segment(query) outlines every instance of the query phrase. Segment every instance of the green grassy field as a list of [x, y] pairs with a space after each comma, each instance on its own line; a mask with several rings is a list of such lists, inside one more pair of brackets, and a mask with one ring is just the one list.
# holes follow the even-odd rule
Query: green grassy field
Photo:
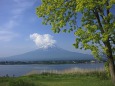
[[106, 73], [97, 73], [81, 74], [54, 74], [45, 73], [41, 74], [37, 75], [39, 74], [37, 74], [25, 76], [23, 76], [15, 78], [10, 78], [4, 77], [6, 78], [2, 77], [0, 79], [0, 86], [113, 86], [111, 80], [108, 78], [107, 77], [105, 74]]

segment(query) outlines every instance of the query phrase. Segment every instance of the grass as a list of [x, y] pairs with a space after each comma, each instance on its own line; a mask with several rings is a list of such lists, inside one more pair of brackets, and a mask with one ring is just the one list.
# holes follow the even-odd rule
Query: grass
[[78, 73], [83, 74], [96, 72], [105, 72], [105, 69], [102, 68], [98, 69], [92, 69], [88, 70], [90, 69], [86, 69], [74, 68], [70, 68], [72, 69], [60, 70], [45, 70], [37, 71], [39, 70], [34, 70], [26, 74], [26, 75], [39, 74], [43, 73], [47, 73], [60, 74], [77, 74], [75, 73], [80, 74]]
[[4, 77], [6, 78], [2, 77], [0, 79], [0, 86], [113, 86], [111, 81], [110, 78], [107, 77], [105, 73], [106, 72], [92, 72], [88, 73], [76, 73], [60, 74], [46, 73], [38, 74], [34, 74], [26, 76], [16, 77], [18, 78]]

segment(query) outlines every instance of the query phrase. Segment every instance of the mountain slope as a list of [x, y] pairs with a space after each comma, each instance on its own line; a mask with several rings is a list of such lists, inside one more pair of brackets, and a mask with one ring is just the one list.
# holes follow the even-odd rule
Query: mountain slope
[[62, 48], [52, 47], [53, 48], [43, 49], [38, 49], [34, 51], [32, 51], [19, 55], [17, 55], [4, 58], [9, 61], [34, 61], [49, 60], [80, 60], [87, 59], [85, 60], [89, 59], [93, 59], [93, 56], [91, 55], [84, 54], [80, 53], [72, 52], [66, 50], [60, 49]]

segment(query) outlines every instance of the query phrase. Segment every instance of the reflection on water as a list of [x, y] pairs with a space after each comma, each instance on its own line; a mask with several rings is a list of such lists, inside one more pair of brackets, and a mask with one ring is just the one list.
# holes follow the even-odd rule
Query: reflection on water
[[60, 71], [66, 70], [74, 68], [75, 70], [75, 68], [86, 69], [103, 69], [104, 67], [103, 63], [98, 63], [100, 64], [65, 64], [51, 65], [44, 65], [38, 64], [34, 65], [36, 64], [32, 65], [33, 64], [27, 65], [0, 65], [0, 76], [6, 76], [8, 74], [10, 76], [15, 76], [13, 75], [18, 76], [19, 76], [27, 74], [29, 72], [34, 71], [32, 70], [43, 71], [47, 71], [51, 70]]

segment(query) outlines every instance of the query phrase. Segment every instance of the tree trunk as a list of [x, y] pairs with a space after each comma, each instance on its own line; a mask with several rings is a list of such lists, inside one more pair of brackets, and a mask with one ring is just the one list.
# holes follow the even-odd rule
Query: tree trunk
[[109, 60], [109, 68], [112, 81], [115, 86], [115, 67], [113, 58], [110, 57], [108, 60]]
[[107, 55], [109, 63], [109, 70], [113, 84], [115, 85], [115, 65], [112, 52], [111, 46], [109, 40], [108, 41], [104, 43], [107, 48], [108, 48], [106, 52], [107, 52]]

